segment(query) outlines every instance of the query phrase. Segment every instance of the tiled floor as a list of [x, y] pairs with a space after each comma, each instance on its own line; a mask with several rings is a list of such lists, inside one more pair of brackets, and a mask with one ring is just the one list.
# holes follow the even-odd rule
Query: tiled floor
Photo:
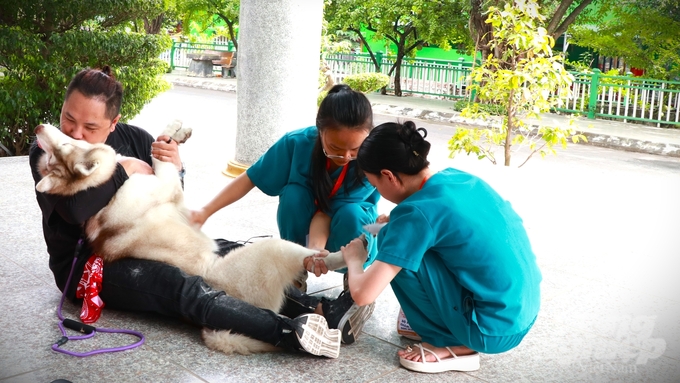
[[[83, 359], [52, 352], [49, 346], [60, 337], [54, 313], [60, 297], [50, 274], [27, 157], [0, 158], [0, 349], [0, 382], [49, 382], [61, 377], [75, 382], [326, 382], [330, 381], [385, 382], [680, 382], [680, 268], [678, 179], [669, 180], [666, 174], [647, 170], [632, 179], [598, 165], [575, 170], [555, 161], [538, 162], [524, 172], [489, 172], [465, 159], [456, 159], [455, 165], [482, 173], [511, 202], [525, 219], [544, 277], [542, 285], [542, 310], [534, 327], [519, 347], [502, 355], [482, 355], [482, 368], [477, 372], [430, 375], [408, 372], [400, 367], [395, 352], [408, 342], [395, 334], [398, 305], [390, 290], [381, 294], [374, 313], [357, 344], [342, 347], [340, 358], [332, 360], [297, 354], [278, 353], [249, 356], [227, 355], [209, 350], [201, 342], [199, 329], [180, 321], [154, 316], [106, 310], [97, 326], [136, 329], [146, 336], [146, 344], [135, 350], [89, 357]], [[255, 191], [235, 205], [221, 211], [205, 225], [209, 235], [245, 240], [253, 235], [276, 234], [275, 218], [276, 200]], [[228, 181], [218, 173], [229, 156], [220, 151], [218, 160], [188, 159], [187, 199], [201, 205]], [[77, 350], [120, 345], [134, 340], [129, 336], [99, 334], [92, 340], [67, 344]], [[319, 280], [310, 278], [310, 290], [336, 294], [342, 279], [335, 273]], [[443, 153], [433, 152], [438, 167], [453, 165]], [[215, 137], [201, 138], [199, 133], [192, 140], [201, 145], [214, 145]], [[79, 308], [67, 303], [64, 307], [65, 315], [76, 318]]]

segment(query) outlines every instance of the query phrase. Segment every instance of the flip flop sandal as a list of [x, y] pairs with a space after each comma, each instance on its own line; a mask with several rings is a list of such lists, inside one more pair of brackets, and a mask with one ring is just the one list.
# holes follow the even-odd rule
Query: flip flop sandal
[[[452, 356], [452, 358], [441, 359], [432, 351], [422, 346], [422, 344], [415, 344], [414, 347], [420, 348], [421, 357], [421, 361], [417, 362], [400, 357], [400, 364], [407, 369], [414, 371], [426, 373], [438, 373], [448, 371], [474, 371], [480, 369], [480, 357], [478, 353], [462, 356], [457, 356], [448, 346], [446, 348]], [[437, 362], [427, 362], [425, 356], [425, 351], [435, 356]]]

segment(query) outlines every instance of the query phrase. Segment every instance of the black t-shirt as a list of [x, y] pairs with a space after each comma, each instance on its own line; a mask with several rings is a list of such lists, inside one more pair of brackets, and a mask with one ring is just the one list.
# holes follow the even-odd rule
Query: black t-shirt
[[[36, 192], [36, 198], [43, 215], [42, 222], [44, 236], [49, 256], [49, 266], [53, 274], [58, 288], [63, 292], [71, 269], [78, 241], [82, 238], [84, 243], [73, 271], [73, 275], [66, 295], [72, 299], [75, 295], [75, 289], [82, 275], [83, 267], [92, 253], [91, 249], [84, 235], [83, 224], [100, 210], [105, 207], [116, 192], [129, 177], [122, 166], [118, 164], [112, 178], [100, 186], [82, 191], [72, 196], [61, 196]], [[151, 145], [154, 141], [153, 137], [147, 132], [135, 126], [118, 123], [114, 131], [110, 133], [106, 141], [117, 153], [125, 156], [137, 158], [151, 164]], [[44, 151], [34, 142], [30, 148], [29, 160], [33, 177], [36, 185], [42, 178], [37, 169], [37, 164]]]

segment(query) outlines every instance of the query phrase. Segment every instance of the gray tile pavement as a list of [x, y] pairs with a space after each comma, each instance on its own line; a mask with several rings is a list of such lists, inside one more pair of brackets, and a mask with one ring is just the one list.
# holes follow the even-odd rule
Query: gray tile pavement
[[[395, 333], [398, 304], [389, 288], [379, 297], [374, 315], [356, 344], [342, 347], [340, 358], [333, 360], [281, 353], [246, 356], [226, 355], [206, 349], [200, 338], [200, 329], [179, 321], [156, 316], [106, 310], [97, 326], [136, 329], [146, 335], [146, 343], [139, 349], [81, 359], [52, 352], [49, 346], [59, 338], [55, 312], [60, 296], [49, 270], [27, 157], [0, 158], [0, 345], [0, 382], [48, 382], [61, 377], [75, 382], [258, 382], [265, 381], [290, 382], [676, 382], [680, 381], [680, 279], [677, 275], [680, 217], [680, 202], [675, 198], [680, 180], [669, 180], [665, 172], [645, 171], [632, 179], [596, 166], [578, 170], [554, 160], [536, 162], [519, 172], [515, 169], [490, 169], [463, 155], [452, 160], [443, 155], [432, 160], [434, 169], [453, 166], [482, 175], [513, 204], [523, 217], [543, 273], [541, 313], [533, 329], [516, 349], [500, 355], [483, 355], [479, 372], [430, 375], [408, 372], [400, 367], [395, 352], [409, 342]], [[276, 200], [256, 190], [246, 198], [216, 214], [205, 226], [210, 235], [238, 239], [264, 234], [276, 235]], [[219, 174], [228, 159], [214, 148], [210, 157], [190, 159], [186, 196], [191, 205], [202, 203], [230, 180]], [[333, 295], [342, 281], [337, 273], [310, 279], [310, 291]], [[130, 337], [99, 334], [95, 339], [69, 345], [81, 350], [130, 342]], [[79, 308], [67, 303], [63, 310], [68, 317], [77, 318]], [[198, 143], [215, 148], [220, 144], [197, 136]], [[235, 131], [223, 130], [219, 139], [228, 139]]]

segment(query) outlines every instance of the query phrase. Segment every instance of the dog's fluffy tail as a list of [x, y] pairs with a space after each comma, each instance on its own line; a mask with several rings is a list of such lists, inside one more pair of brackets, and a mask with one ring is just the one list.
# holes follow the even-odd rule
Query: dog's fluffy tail
[[280, 349], [268, 343], [266, 343], [238, 334], [233, 334], [228, 330], [215, 330], [203, 329], [202, 336], [205, 343], [209, 348], [223, 352], [227, 354], [236, 353], [243, 355], [249, 355], [255, 353], [278, 351]]

